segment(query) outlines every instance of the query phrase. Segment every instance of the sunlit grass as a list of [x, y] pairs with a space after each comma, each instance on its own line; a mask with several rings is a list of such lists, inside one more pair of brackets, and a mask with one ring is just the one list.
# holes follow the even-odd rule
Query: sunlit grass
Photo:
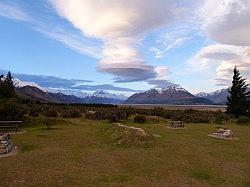
[[143, 128], [146, 132], [159, 135], [148, 143], [136, 145], [132, 144], [122, 145], [117, 144], [110, 131], [106, 130], [110, 128], [109, 122], [94, 121], [90, 121], [82, 119], [72, 119], [67, 123], [59, 124], [49, 129], [42, 125], [38, 124], [34, 127], [26, 128], [26, 133], [20, 134], [16, 134], [13, 138], [14, 143], [18, 145], [20, 149], [18, 155], [12, 157], [0, 159], [0, 186], [100, 186], [111, 185], [138, 186], [191, 185], [195, 186], [199, 185], [208, 186], [243, 186], [249, 184], [250, 174], [250, 127], [233, 124], [222, 126], [232, 129], [239, 140], [224, 140], [207, 137], [207, 135], [217, 129], [218, 125], [210, 124], [186, 124], [186, 128], [182, 130], [174, 130], [166, 128], [167, 122], [155, 123], [137, 124], [127, 120], [125, 124]]

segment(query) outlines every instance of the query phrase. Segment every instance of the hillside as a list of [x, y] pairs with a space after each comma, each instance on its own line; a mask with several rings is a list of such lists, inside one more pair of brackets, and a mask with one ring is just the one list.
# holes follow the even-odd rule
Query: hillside
[[213, 104], [213, 102], [207, 99], [195, 96], [190, 93], [183, 88], [179, 87], [169, 87], [165, 88], [154, 88], [147, 91], [141, 93], [137, 93], [128, 98], [124, 103], [125, 104], [175, 104], [185, 105], [206, 104]]
[[125, 100], [125, 96], [121, 95], [111, 94], [107, 92], [102, 91], [98, 91], [83, 98], [80, 98], [76, 96], [72, 95], [68, 95], [61, 93], [53, 93], [46, 91], [40, 89], [40, 88], [33, 86], [24, 86], [22, 87], [16, 87], [15, 89], [17, 94], [24, 99], [37, 101], [49, 103], [88, 103], [88, 104], [92, 103], [97, 104], [97, 103], [104, 104], [117, 104], [122, 102]]
[[214, 92], [208, 93], [206, 93], [202, 92], [195, 95], [196, 96], [204, 98], [210, 100], [215, 103], [218, 104], [226, 104], [227, 100], [227, 96], [229, 96], [229, 94], [228, 89], [220, 89], [222, 90], [218, 90]]
[[17, 94], [24, 99], [31, 100], [32, 100], [49, 103], [81, 103], [83, 102], [82, 99], [72, 95], [67, 95], [60, 93], [51, 93], [43, 91], [36, 87], [30, 86], [23, 86], [25, 87], [20, 87], [15, 89]]

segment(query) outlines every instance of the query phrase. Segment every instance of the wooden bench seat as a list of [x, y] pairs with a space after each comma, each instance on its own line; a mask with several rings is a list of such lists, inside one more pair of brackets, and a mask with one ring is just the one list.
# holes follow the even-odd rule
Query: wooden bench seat
[[15, 129], [15, 131], [16, 133], [19, 129], [20, 124], [22, 124], [22, 121], [0, 121], [0, 128], [3, 129], [10, 128]]

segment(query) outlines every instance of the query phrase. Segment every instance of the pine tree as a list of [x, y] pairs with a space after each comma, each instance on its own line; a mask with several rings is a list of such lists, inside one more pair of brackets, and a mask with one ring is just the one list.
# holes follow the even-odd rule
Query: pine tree
[[0, 75], [0, 100], [3, 96], [4, 90], [4, 75]]
[[231, 96], [227, 97], [228, 102], [227, 103], [227, 113], [232, 114], [237, 117], [238, 117], [241, 115], [248, 115], [249, 111], [249, 99], [248, 101], [249, 96], [249, 92], [247, 92], [248, 83], [247, 85], [246, 83], [246, 79], [242, 78], [238, 69], [235, 67], [233, 72], [234, 72], [232, 84], [231, 88], [229, 90], [230, 95]]
[[0, 85], [0, 98], [5, 98], [14, 97], [15, 95], [14, 85], [13, 83], [12, 76], [10, 72], [7, 72], [9, 73], [5, 76], [7, 77], [2, 76], [2, 75], [0, 76], [1, 80]]

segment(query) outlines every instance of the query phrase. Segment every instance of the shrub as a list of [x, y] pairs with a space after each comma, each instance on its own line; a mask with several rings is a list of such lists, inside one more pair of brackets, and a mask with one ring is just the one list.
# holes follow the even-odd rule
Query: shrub
[[82, 117], [80, 112], [77, 110], [71, 110], [67, 109], [69, 110], [64, 110], [62, 114], [62, 117], [65, 118], [75, 118]]
[[45, 124], [48, 130], [49, 129], [51, 128], [53, 124], [53, 120], [49, 118], [46, 118], [45, 120]]
[[137, 123], [145, 123], [146, 121], [146, 119], [144, 115], [136, 115], [134, 118], [134, 122]]
[[245, 116], [242, 116], [238, 118], [237, 121], [238, 124], [249, 124], [250, 122], [250, 118], [249, 118]]
[[29, 112], [29, 116], [34, 117], [38, 117], [39, 115], [39, 111], [37, 110], [30, 110]]
[[5, 104], [1, 104], [0, 107], [0, 120], [4, 120], [2, 121], [9, 120], [21, 120], [23, 117], [23, 111], [19, 108], [18, 107], [18, 106], [12, 103], [9, 103]]
[[50, 109], [44, 112], [45, 117], [57, 117], [58, 115], [57, 111], [52, 109]]
[[109, 122], [112, 123], [119, 122], [119, 120], [117, 116], [115, 115], [110, 115], [109, 118]]

